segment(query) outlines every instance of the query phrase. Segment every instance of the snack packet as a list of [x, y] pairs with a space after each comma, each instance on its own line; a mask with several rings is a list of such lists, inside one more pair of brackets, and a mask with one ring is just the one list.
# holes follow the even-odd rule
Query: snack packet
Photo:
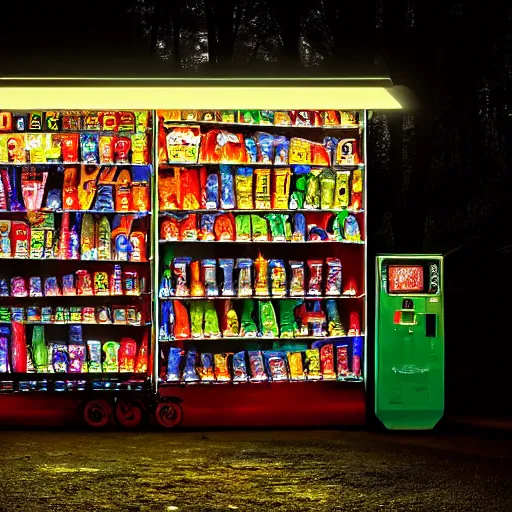
[[249, 362], [251, 374], [250, 381], [253, 382], [258, 382], [267, 381], [268, 377], [265, 370], [265, 366], [263, 357], [263, 353], [260, 351], [248, 351]]
[[279, 382], [280, 381], [287, 381], [289, 377], [288, 375], [287, 360], [285, 352], [271, 351], [263, 351], [266, 369], [271, 381]]
[[247, 382], [249, 378], [248, 375], [246, 362], [245, 351], [241, 351], [234, 354], [233, 359], [233, 382]]
[[279, 337], [279, 331], [275, 311], [273, 306], [270, 301], [260, 301], [258, 304], [259, 309], [259, 313], [260, 327], [262, 337], [272, 338]]

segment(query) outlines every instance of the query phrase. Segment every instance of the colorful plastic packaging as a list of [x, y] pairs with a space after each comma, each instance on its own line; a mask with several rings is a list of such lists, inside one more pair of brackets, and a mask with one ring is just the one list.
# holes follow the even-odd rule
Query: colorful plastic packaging
[[217, 209], [219, 205], [219, 179], [217, 174], [210, 174], [207, 178], [205, 190], [206, 192], [206, 204], [205, 202], [206, 209]]
[[320, 368], [323, 380], [336, 380], [336, 375], [334, 361], [334, 349], [333, 344], [326, 344], [320, 347]]
[[275, 151], [274, 164], [277, 165], [284, 165], [288, 164], [289, 158], [289, 145], [290, 145], [289, 141], [286, 137], [282, 136], [274, 136]]
[[[93, 285], [91, 275], [88, 270], [77, 270], [76, 273], [76, 277], [77, 295], [89, 296], [93, 294]], [[45, 287], [46, 290], [46, 284]]]
[[345, 330], [341, 321], [337, 306], [336, 301], [332, 299], [326, 301], [325, 306], [326, 311], [327, 315], [328, 331], [329, 336], [346, 336]]
[[49, 348], [50, 348], [49, 353], [51, 353], [51, 362], [54, 373], [64, 373], [68, 371], [69, 363], [69, 359], [68, 346], [64, 343], [56, 342], [58, 343], [50, 343]]
[[201, 266], [201, 262], [197, 260], [190, 262], [190, 295], [193, 297], [201, 297], [205, 296], [205, 287], [204, 282], [202, 278]]
[[253, 168], [239, 167], [236, 170], [235, 179], [236, 201], [238, 209], [254, 209], [253, 194]]
[[201, 382], [211, 382], [215, 380], [215, 376], [213, 362], [213, 354], [209, 353], [201, 353], [200, 358], [199, 375]]
[[277, 382], [282, 381], [287, 381], [289, 378], [288, 374], [287, 361], [286, 353], [282, 352], [274, 351], [263, 351], [266, 369], [271, 381]]
[[234, 178], [231, 170], [231, 166], [227, 165], [220, 165], [219, 171], [220, 173], [220, 180], [221, 188], [220, 201], [220, 205], [221, 209], [233, 209], [235, 206], [235, 195]]
[[[202, 214], [200, 217], [200, 228], [199, 239], [205, 241], [211, 241], [215, 240], [215, 236], [214, 227], [217, 214]], [[172, 238], [166, 238], [169, 231], [166, 229], [162, 238], [168, 240]], [[161, 230], [164, 230], [164, 223], [168, 222], [170, 221], [164, 221], [161, 226]]]
[[363, 347], [363, 339], [358, 336], [352, 339], [352, 344], [353, 342], [352, 349], [352, 368], [351, 368], [353, 377], [361, 378], [361, 365], [363, 354], [362, 355]]
[[246, 362], [245, 351], [240, 351], [242, 352], [235, 353], [233, 357], [233, 382], [247, 382], [249, 377], [248, 376], [247, 367]]
[[270, 177], [271, 173], [271, 170], [262, 168], [262, 169], [254, 169], [255, 187], [255, 209], [271, 209], [271, 181]]
[[235, 295], [235, 288], [233, 276], [234, 270], [234, 259], [219, 259], [219, 267], [222, 271], [222, 276], [221, 295], [229, 297]]
[[257, 163], [258, 159], [258, 154], [257, 143], [254, 137], [246, 137], [245, 140], [245, 145], [247, 154], [248, 162], [249, 163]]
[[336, 177], [333, 171], [326, 169], [321, 173], [319, 178], [320, 184], [320, 209], [331, 209], [333, 206], [336, 181]]
[[28, 297], [28, 292], [25, 279], [22, 277], [13, 277], [11, 280], [11, 293], [12, 297]]
[[256, 337], [258, 334], [258, 330], [255, 322], [254, 317], [255, 304], [253, 300], [249, 299], [243, 301], [242, 312], [240, 322], [240, 336], [245, 337]]
[[220, 240], [231, 241], [235, 240], [235, 232], [236, 234], [235, 219], [232, 213], [227, 214], [221, 214], [216, 216], [214, 227], [215, 236], [216, 240]]
[[289, 200], [291, 177], [291, 171], [287, 168], [273, 170], [272, 197], [272, 209], [288, 209], [289, 204]]
[[219, 296], [219, 288], [217, 284], [217, 264], [215, 259], [204, 259], [201, 261], [202, 271], [202, 275], [204, 286], [206, 296]]
[[202, 338], [204, 334], [203, 328], [204, 324], [204, 315], [205, 305], [204, 301], [192, 301], [189, 306], [190, 316], [190, 320], [191, 334], [193, 338]]
[[308, 175], [306, 186], [304, 202], [304, 209], [319, 209], [320, 207], [321, 194], [320, 179], [321, 169], [311, 169]]
[[350, 192], [351, 200], [351, 205], [350, 205], [353, 210], [361, 210], [363, 206], [362, 194], [363, 190], [363, 177], [362, 170], [357, 169], [352, 172], [351, 188]]
[[254, 294], [257, 296], [269, 296], [269, 262], [260, 254], [256, 260], [254, 261], [255, 273]]
[[86, 355], [86, 346], [82, 343], [70, 343], [68, 346], [68, 353], [69, 357], [68, 370], [71, 373], [82, 373], [85, 371]]
[[274, 297], [283, 297], [287, 294], [287, 290], [286, 269], [284, 260], [276, 259], [271, 259], [268, 264], [269, 268], [270, 275], [271, 295]]
[[238, 296], [250, 296], [253, 294], [252, 283], [252, 269], [253, 261], [248, 258], [239, 258], [236, 262], [236, 267], [239, 272], [238, 275]]
[[191, 263], [192, 259], [187, 257], [178, 257], [174, 259], [172, 268], [173, 274], [173, 280], [174, 296], [190, 296], [190, 292], [188, 284], [188, 265]]
[[252, 237], [252, 241], [268, 241], [268, 226], [267, 221], [264, 217], [257, 215], [251, 215]]
[[341, 261], [337, 258], [330, 258], [332, 257], [326, 259], [327, 268], [326, 291], [326, 295], [341, 295], [342, 289], [342, 266]]
[[181, 373], [181, 367], [182, 361], [184, 354], [180, 348], [176, 347], [170, 347], [168, 357], [167, 365], [166, 382], [179, 382]]
[[321, 295], [323, 288], [323, 262], [320, 260], [309, 260], [307, 261], [309, 271], [307, 291], [307, 295]]
[[196, 368], [197, 364], [197, 353], [194, 349], [187, 352], [185, 360], [185, 365], [183, 371], [183, 381], [189, 383], [198, 382], [200, 379]]
[[337, 380], [344, 380], [348, 377], [349, 373], [348, 349], [348, 345], [338, 345], [336, 349], [337, 355], [336, 365], [337, 369]]
[[221, 353], [217, 354], [214, 354], [214, 365], [215, 377], [217, 382], [227, 382], [231, 381], [231, 375], [229, 369], [229, 364], [228, 362], [229, 358], [229, 354], [225, 353]]
[[234, 337], [239, 336], [239, 332], [240, 328], [237, 314], [234, 308], [231, 300], [225, 300], [222, 321], [222, 336], [225, 338], [230, 337]]
[[75, 296], [77, 295], [77, 291], [75, 281], [75, 275], [73, 274], [67, 274], [63, 276], [62, 277], [62, 295], [65, 296]]
[[191, 331], [188, 312], [185, 306], [179, 301], [175, 300], [172, 304], [173, 304], [174, 313], [173, 317], [174, 323], [173, 329], [174, 337], [177, 339], [186, 339], [191, 337]]
[[302, 352], [287, 352], [288, 365], [290, 374], [290, 380], [295, 381], [301, 381], [305, 380], [305, 375], [302, 358], [303, 356]]
[[235, 217], [236, 229], [236, 240], [241, 241], [251, 240], [251, 215], [238, 215]]
[[258, 306], [259, 311], [260, 329], [262, 337], [272, 338], [279, 337], [279, 332], [276, 315], [272, 302], [268, 301], [259, 301]]
[[205, 338], [219, 338], [221, 334], [219, 324], [217, 312], [214, 303], [210, 301], [205, 302], [204, 317], [204, 334]]
[[295, 319], [295, 310], [298, 305], [302, 302], [298, 300], [281, 300], [279, 303], [279, 329], [281, 338], [291, 338], [295, 337], [299, 335], [299, 331], [297, 323]]
[[336, 171], [336, 178], [334, 196], [333, 207], [337, 209], [343, 208], [347, 208], [350, 203], [350, 171]]
[[59, 286], [57, 278], [53, 276], [49, 276], [51, 277], [46, 277], [44, 283], [44, 294], [46, 297], [51, 296], [57, 296], [61, 295]]
[[321, 380], [320, 365], [320, 354], [318, 348], [313, 348], [305, 351], [306, 360], [306, 364], [307, 380]]
[[251, 373], [250, 380], [252, 382], [258, 382], [267, 381], [268, 377], [265, 370], [265, 365], [262, 351], [248, 351], [249, 364]]
[[265, 215], [265, 218], [268, 219], [270, 225], [270, 229], [273, 241], [286, 241], [285, 221], [288, 217], [287, 215], [273, 213]]
[[103, 296], [109, 295], [109, 283], [108, 272], [95, 272], [93, 276], [93, 285], [94, 295]]
[[344, 239], [348, 241], [357, 242], [361, 242], [361, 235], [357, 218], [353, 215], [349, 215], [345, 218], [344, 225]]
[[305, 216], [301, 213], [297, 213], [293, 215], [293, 224], [292, 237], [292, 241], [297, 242], [302, 242], [306, 241], [306, 221]]
[[353, 138], [347, 138], [339, 141], [336, 152], [336, 165], [355, 165], [360, 163], [360, 159], [358, 151], [358, 144], [357, 139]]

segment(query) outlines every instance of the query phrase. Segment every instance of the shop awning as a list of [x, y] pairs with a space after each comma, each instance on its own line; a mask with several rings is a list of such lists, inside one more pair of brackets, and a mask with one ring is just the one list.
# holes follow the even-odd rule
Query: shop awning
[[0, 77], [0, 110], [17, 111], [50, 110], [164, 110], [185, 109], [208, 110], [248, 109], [283, 110], [303, 109], [308, 110], [389, 110], [408, 108], [411, 102], [411, 95], [407, 89], [392, 84], [391, 80], [383, 77], [351, 78], [316, 77], [311, 78], [135, 78], [27, 77]]

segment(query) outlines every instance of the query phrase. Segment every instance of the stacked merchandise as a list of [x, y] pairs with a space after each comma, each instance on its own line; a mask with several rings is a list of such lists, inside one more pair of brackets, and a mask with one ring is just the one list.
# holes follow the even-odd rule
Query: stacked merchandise
[[171, 347], [168, 354], [166, 372], [161, 378], [167, 382], [202, 383], [229, 383], [301, 381], [338, 380], [360, 380], [363, 344], [360, 336], [349, 340], [341, 339], [334, 343], [314, 342], [311, 348], [303, 351], [283, 350], [254, 350], [231, 353], [200, 353], [195, 350], [184, 351], [177, 347]]
[[261, 255], [254, 260], [247, 258], [230, 259], [230, 258], [194, 260], [190, 257], [175, 257], [170, 264], [162, 273], [159, 291], [159, 298], [164, 299], [174, 297], [267, 297], [304, 296], [308, 297], [331, 296], [356, 296], [358, 287], [352, 278], [343, 287], [342, 272], [342, 264], [339, 258], [329, 257], [324, 261], [320, 259], [304, 261], [294, 260], [286, 262], [282, 259], [266, 259]]
[[59, 216], [60, 223], [56, 222], [55, 214], [43, 212], [26, 213], [27, 221], [0, 219], [0, 258], [35, 259], [86, 260], [109, 261], [108, 260], [142, 262], [147, 261], [146, 252], [147, 239], [144, 217], [139, 218], [134, 215], [116, 214], [111, 220], [106, 216], [83, 213], [70, 214], [66, 212]]
[[291, 215], [279, 213], [260, 215], [256, 213], [246, 214], [218, 213], [199, 214], [193, 213], [167, 213], [162, 214], [163, 219], [160, 225], [160, 242], [181, 241], [189, 242], [196, 241], [249, 242], [327, 242], [334, 241], [352, 243], [362, 243], [362, 238], [357, 217], [346, 210], [341, 212], [318, 215], [297, 213]]
[[198, 339], [240, 338], [314, 338], [346, 336], [361, 336], [359, 311], [353, 309], [348, 316], [350, 324], [348, 331], [344, 327], [335, 299], [325, 301], [315, 300], [298, 299], [283, 299], [274, 301], [246, 299], [236, 302], [229, 299], [218, 301], [194, 300], [187, 304], [179, 300], [169, 300], [161, 303], [159, 340], [166, 341]]
[[[162, 382], [243, 382], [361, 378], [362, 335], [361, 315], [364, 311], [364, 286], [359, 277], [365, 253], [356, 246], [364, 243], [364, 168], [360, 113], [331, 111], [198, 111], [158, 111], [158, 186], [160, 258], [159, 331]], [[207, 242], [273, 243], [332, 242], [314, 256], [304, 246], [286, 260], [273, 246], [269, 259], [245, 245], [232, 255], [223, 244], [208, 249]], [[200, 250], [186, 251], [183, 242], [204, 242]], [[246, 350], [220, 353], [227, 341]], [[214, 348], [219, 339], [224, 340], [222, 349]], [[201, 343], [201, 354], [192, 346]], [[342, 249], [338, 242], [353, 244]], [[259, 346], [258, 350], [247, 350], [250, 346]], [[348, 271], [341, 272], [346, 260]]]
[[78, 163], [110, 165], [115, 164], [148, 164], [150, 160], [150, 140], [147, 134], [150, 123], [150, 115], [148, 111], [132, 112], [69, 112], [47, 111], [16, 114], [8, 112], [0, 112], [0, 163], [5, 163], [22, 165], [27, 163], [38, 164], [53, 163], [74, 164]]
[[[41, 112], [0, 112], [0, 263], [0, 324], [13, 324], [0, 326], [0, 372], [73, 373], [148, 373], [150, 294], [148, 244], [150, 238], [151, 184], [151, 115], [149, 111], [126, 112], [45, 111]], [[119, 327], [115, 336], [107, 325]], [[25, 341], [26, 336], [32, 336], [32, 344]], [[48, 332], [54, 341], [46, 342]]]
[[32, 332], [31, 343], [27, 344], [25, 326], [15, 322], [12, 327], [0, 326], [0, 373], [74, 373], [78, 374], [87, 373], [147, 373], [148, 361], [148, 338], [146, 334], [139, 345], [133, 338], [124, 337], [117, 341], [109, 340], [104, 342], [84, 339], [81, 326], [69, 326], [68, 341], [58, 341], [46, 342], [45, 326], [34, 326]]

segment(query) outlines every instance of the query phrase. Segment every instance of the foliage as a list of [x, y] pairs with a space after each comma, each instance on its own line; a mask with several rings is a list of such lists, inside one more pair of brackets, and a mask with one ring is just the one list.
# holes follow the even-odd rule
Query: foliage
[[269, 0], [194, 0], [184, 3], [167, 0], [134, 0], [134, 6], [153, 50], [173, 68], [213, 68], [221, 72], [229, 67], [242, 71], [258, 64], [279, 70], [313, 66], [348, 73], [362, 62], [388, 67], [394, 82], [408, 86], [418, 97], [421, 107], [414, 115], [378, 113], [371, 120], [369, 188], [378, 216], [370, 222], [378, 250], [416, 251], [425, 250], [448, 251], [475, 236], [502, 238], [508, 233], [506, 209], [511, 180], [507, 169], [512, 162], [506, 143], [512, 135], [512, 9], [504, 3], [490, 0], [484, 9], [454, 0], [432, 0], [425, 2], [410, 0], [363, 0], [359, 2], [345, 2], [338, 0], [296, 0], [292, 8], [286, 3]]

